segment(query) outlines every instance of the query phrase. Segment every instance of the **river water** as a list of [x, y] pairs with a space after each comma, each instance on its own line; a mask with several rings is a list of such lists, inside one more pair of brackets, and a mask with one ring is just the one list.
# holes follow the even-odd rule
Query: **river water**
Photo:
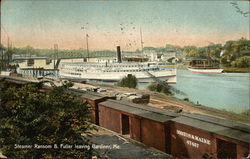
[[[186, 69], [177, 69], [177, 84], [173, 84], [172, 86], [180, 91], [185, 94], [175, 94], [174, 96], [180, 99], [188, 98], [192, 102], [196, 104], [197, 102], [202, 105], [215, 108], [222, 109], [239, 113], [247, 109], [250, 109], [249, 98], [249, 83], [250, 85], [249, 77], [249, 73], [230, 73], [214, 74], [210, 74], [194, 73]], [[145, 88], [146, 84], [140, 84], [138, 88]]]
[[[230, 73], [214, 74], [210, 74], [194, 73], [186, 69], [177, 69], [177, 83], [172, 85], [172, 86], [183, 93], [179, 94], [174, 94], [175, 97], [181, 99], [188, 98], [192, 102], [196, 104], [198, 103], [205, 106], [232, 111], [236, 113], [240, 113], [245, 110], [250, 109], [249, 87], [250, 83], [249, 77], [249, 73]], [[139, 83], [138, 86], [139, 89], [146, 89], [147, 84], [143, 83]], [[103, 83], [105, 84], [109, 84], [113, 85], [115, 83]]]

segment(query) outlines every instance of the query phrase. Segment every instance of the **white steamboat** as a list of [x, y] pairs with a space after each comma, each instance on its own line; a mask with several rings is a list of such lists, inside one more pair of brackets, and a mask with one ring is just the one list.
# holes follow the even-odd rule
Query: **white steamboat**
[[155, 78], [159, 79], [159, 80], [168, 82], [169, 83], [175, 83], [176, 71], [175, 69], [161, 69], [158, 65], [157, 63], [137, 63], [133, 62], [119, 63], [98, 63], [83, 62], [79, 63], [61, 63], [59, 66], [59, 76], [69, 78], [75, 78], [87, 80], [93, 80], [110, 81], [115, 82], [120, 80], [124, 77], [129, 75], [130, 74], [136, 76], [138, 82], [155, 82]]
[[117, 62], [115, 63], [106, 63], [82, 62], [74, 63], [76, 62], [64, 62], [60, 63], [59, 68], [59, 76], [69, 78], [74, 78], [86, 80], [92, 80], [109, 81], [116, 82], [129, 75], [133, 75], [137, 77], [138, 82], [154, 82], [158, 80], [165, 81], [169, 83], [176, 83], [176, 69], [161, 69], [158, 65], [157, 63], [151, 62], [135, 63], [137, 62], [123, 62], [122, 64], [120, 47], [118, 45], [117, 50]]

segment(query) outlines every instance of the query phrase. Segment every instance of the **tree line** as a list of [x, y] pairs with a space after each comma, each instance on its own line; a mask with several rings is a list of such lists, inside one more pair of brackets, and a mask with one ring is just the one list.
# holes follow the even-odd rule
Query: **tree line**
[[[250, 67], [250, 40], [244, 39], [246, 38], [242, 38], [234, 41], [232, 40], [227, 41], [224, 45], [211, 43], [208, 45], [203, 47], [191, 46], [183, 46], [183, 47], [175, 45], [167, 44], [163, 47], [155, 48], [157, 47], [144, 47], [142, 51], [138, 50], [134, 51], [124, 51], [124, 53], [130, 54], [144, 52], [149, 51], [153, 51], [157, 53], [166, 52], [176, 52], [181, 55], [185, 55], [188, 58], [198, 58], [196, 57], [206, 58], [209, 56], [212, 58], [217, 59], [223, 66], [230, 67]], [[4, 49], [10, 54], [13, 54], [29, 56], [43, 56], [52, 58], [57, 57], [62, 58], [97, 57], [116, 57], [116, 51], [110, 50], [90, 50], [89, 54], [86, 49], [82, 49], [65, 50], [61, 49], [57, 50], [52, 49], [40, 49], [34, 48], [30, 46], [28, 46], [21, 48], [8, 48], [1, 47]]]
[[230, 67], [239, 67], [243, 68], [246, 67], [250, 67], [250, 40], [244, 39], [246, 38], [242, 38], [234, 41], [232, 40], [227, 41], [224, 45], [211, 43], [208, 45], [203, 47], [191, 46], [186, 46], [182, 47], [174, 45], [170, 45], [168, 44], [164, 47], [160, 48], [148, 47], [143, 48], [146, 50], [153, 50], [156, 52], [167, 52], [172, 51], [179, 52], [186, 55], [187, 58], [205, 58], [209, 57], [215, 59], [217, 59], [223, 66]]

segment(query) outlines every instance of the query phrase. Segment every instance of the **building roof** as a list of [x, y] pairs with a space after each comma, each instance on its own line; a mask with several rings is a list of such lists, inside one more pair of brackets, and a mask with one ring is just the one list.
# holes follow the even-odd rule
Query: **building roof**
[[[209, 59], [206, 57], [190, 57], [189, 60], [192, 61], [206, 61]], [[218, 60], [218, 58], [214, 57], [209, 57], [213, 60]]]
[[144, 105], [140, 105], [124, 101], [108, 100], [100, 104], [106, 107], [125, 112], [149, 119], [164, 123], [165, 122], [170, 120], [179, 123], [196, 128], [219, 135], [227, 137], [244, 142], [250, 143], [250, 127], [247, 125], [227, 120], [217, 118], [204, 115], [196, 114], [190, 114], [186, 113], [178, 114], [170, 112], [157, 108], [151, 107]]
[[82, 97], [85, 98], [93, 100], [96, 100], [104, 98], [112, 98], [109, 96], [103, 95], [99, 93], [95, 92], [80, 90], [74, 89], [70, 89], [69, 92], [73, 93]]
[[32, 79], [28, 79], [20, 77], [6, 76], [4, 76], [0, 75], [0, 80], [4, 80], [5, 81], [14, 83], [18, 84], [22, 84], [33, 83], [40, 82], [38, 80]]
[[82, 97], [87, 98], [92, 100], [96, 100], [101, 99], [106, 97], [106, 96], [95, 92], [85, 91], [84, 92], [82, 95]]
[[168, 121], [173, 118], [177, 117], [177, 114], [165, 111], [161, 109], [151, 107], [144, 105], [140, 105], [132, 103], [126, 101], [108, 100], [106, 101], [101, 103], [101, 105], [103, 105], [106, 107], [126, 112], [142, 117], [160, 122], [163, 122], [161, 123]]
[[179, 117], [172, 119], [172, 121], [186, 125], [190, 126], [206, 131], [214, 133], [218, 135], [224, 136], [241, 141], [245, 142], [250, 143], [250, 127], [246, 125], [239, 123], [226, 120], [208, 116], [204, 115], [194, 114], [186, 114], [184, 113]]
[[48, 57], [38, 57], [34, 56], [28, 57], [24, 57], [20, 56], [22, 57], [14, 57], [14, 60], [27, 60], [32, 59], [37, 60], [41, 59], [42, 61], [42, 59], [46, 60], [47, 59], [51, 59]]

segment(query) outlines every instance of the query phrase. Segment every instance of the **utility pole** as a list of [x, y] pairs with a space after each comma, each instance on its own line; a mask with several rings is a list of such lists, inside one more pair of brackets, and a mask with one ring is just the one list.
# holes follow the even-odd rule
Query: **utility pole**
[[10, 48], [10, 40], [8, 36], [7, 47], [8, 51]]
[[10, 40], [8, 36], [7, 41], [7, 49], [11, 48], [10, 47]]
[[[2, 46], [2, 0], [0, 0], [0, 46]], [[2, 48], [2, 47], [1, 47]], [[1, 50], [2, 50], [2, 49]]]
[[10, 41], [10, 48], [11, 52], [10, 57], [10, 61], [12, 61], [13, 57], [12, 59], [13, 54], [12, 45], [12, 41]]
[[1, 7], [2, 1], [0, 0], [0, 46], [1, 60], [1, 65], [0, 72], [3, 68], [3, 53], [1, 39], [1, 27], [2, 29], [1, 24], [1, 13], [2, 15], [1, 11]]
[[10, 61], [10, 40], [8, 36], [7, 49], [7, 56], [6, 54], [7, 58], [7, 67], [9, 65]]

